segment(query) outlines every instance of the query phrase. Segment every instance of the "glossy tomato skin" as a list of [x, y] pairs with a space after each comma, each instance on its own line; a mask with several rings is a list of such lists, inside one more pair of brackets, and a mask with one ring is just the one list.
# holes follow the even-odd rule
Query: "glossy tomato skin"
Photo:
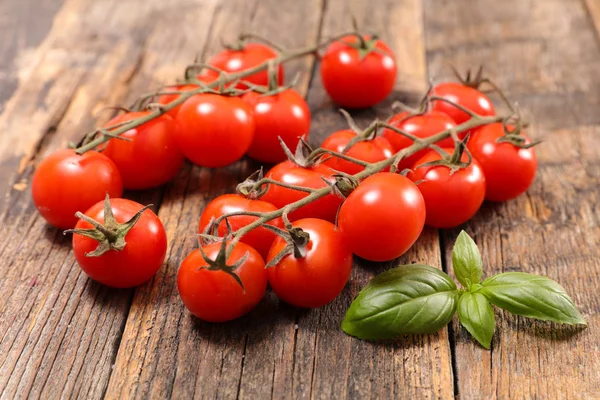
[[[371, 163], [380, 161], [390, 157], [394, 154], [394, 150], [389, 141], [380, 135], [371, 140], [361, 141], [354, 144], [345, 154], [350, 157]], [[350, 141], [356, 137], [356, 133], [349, 129], [335, 132], [325, 139], [321, 146], [323, 148], [342, 153]], [[358, 164], [335, 157], [324, 160], [324, 164], [335, 170], [344, 172], [352, 175], [364, 170], [364, 167]]]
[[393, 90], [396, 78], [397, 68], [394, 54], [383, 41], [377, 40], [375, 47], [385, 54], [373, 50], [361, 60], [359, 50], [349, 45], [357, 42], [358, 38], [351, 34], [331, 44], [327, 49], [321, 60], [320, 72], [325, 89], [334, 102], [344, 107], [351, 108], [363, 108], [370, 107], [379, 103], [387, 97]]
[[416, 186], [407, 178], [401, 175], [387, 172], [381, 172], [366, 178], [347, 198], [340, 209], [338, 220], [339, 229], [344, 235], [353, 253], [365, 259], [373, 261], [386, 261], [394, 259], [405, 253], [416, 241], [423, 229], [426, 215], [423, 197]]
[[[432, 166], [418, 167], [423, 164], [442, 159], [436, 151], [431, 150], [416, 162], [413, 172], [408, 174], [408, 178], [415, 182], [422, 181], [417, 185], [424, 198], [426, 209], [426, 225], [438, 228], [450, 228], [455, 227], [471, 219], [479, 209], [485, 197], [485, 177], [479, 164], [474, 158], [468, 167], [459, 169], [452, 174], [450, 168], [446, 166]], [[464, 153], [460, 161], [467, 162], [469, 157]], [[451, 154], [454, 149], [447, 148], [443, 150]]]
[[[157, 216], [148, 208], [125, 237], [126, 244], [122, 251], [110, 250], [99, 257], [86, 257], [85, 254], [94, 251], [99, 244], [96, 240], [77, 234], [73, 234], [72, 244], [76, 259], [83, 271], [92, 279], [105, 285], [116, 288], [128, 288], [138, 286], [152, 278], [161, 266], [165, 259], [167, 248], [167, 238], [163, 225]], [[110, 199], [112, 211], [118, 223], [123, 223], [131, 219], [143, 206], [133, 201], [120, 198]], [[104, 223], [104, 201], [100, 201], [84, 213], [100, 223]], [[80, 219], [75, 229], [91, 229], [92, 225]]]
[[[467, 146], [473, 156], [480, 164], [486, 179], [486, 200], [498, 202], [510, 200], [525, 192], [534, 181], [537, 167], [537, 158], [534, 148], [524, 149], [519, 148], [510, 143], [498, 143], [497, 140], [505, 134], [502, 123], [494, 123], [478, 128], [472, 135]], [[521, 133], [526, 139], [526, 144], [530, 143], [530, 139], [525, 134]]]
[[[408, 112], [402, 112], [394, 116], [389, 120], [389, 124], [417, 137], [422, 138], [426, 138], [456, 126], [456, 124], [452, 118], [443, 112], [435, 111], [430, 111], [423, 114], [410, 117]], [[395, 153], [407, 147], [411, 146], [414, 142], [408, 138], [385, 127], [381, 135], [388, 140], [394, 148]], [[413, 164], [420, 158], [424, 156], [427, 150], [422, 150], [401, 160], [399, 164], [399, 169], [412, 168]], [[437, 143], [438, 146], [447, 147], [453, 146], [453, 142], [451, 138], [447, 138]], [[458, 133], [459, 138], [464, 138], [465, 134]]]
[[[350, 275], [352, 264], [352, 255], [343, 236], [333, 224], [327, 221], [311, 218], [297, 220], [293, 225], [302, 229], [310, 235], [310, 241], [307, 247], [307, 255], [302, 258], [295, 258], [293, 254], [286, 256], [275, 266], [267, 269], [269, 283], [274, 291], [283, 301], [296, 307], [309, 308], [321, 307], [335, 299], [346, 285]], [[281, 237], [277, 237], [269, 253], [267, 260], [272, 260], [287, 244]]]
[[[125, 188], [136, 190], [153, 188], [164, 184], [173, 179], [183, 165], [184, 157], [176, 143], [175, 135], [178, 128], [177, 123], [168, 115], [164, 114], [120, 135], [123, 138], [130, 139], [130, 141], [111, 139], [102, 153], [110, 158], [119, 169]], [[129, 121], [146, 116], [151, 112], [148, 111], [123, 113], [109, 121], [108, 126]]]
[[[267, 274], [263, 259], [257, 251], [244, 243], [238, 243], [234, 248], [227, 261], [228, 265], [234, 264], [248, 253], [248, 258], [235, 272], [240, 278], [244, 286], [245, 291], [234, 278], [222, 271], [210, 271], [204, 268], [207, 264], [199, 250], [192, 251], [183, 261], [178, 272], [177, 283], [180, 296], [185, 306], [192, 314], [201, 319], [210, 322], [223, 322], [232, 320], [240, 317], [248, 312], [258, 304], [264, 295], [267, 284]], [[215, 260], [222, 243], [214, 243], [202, 247], [208, 257]]]
[[[228, 73], [234, 73], [257, 66], [269, 60], [277, 57], [277, 53], [270, 47], [266, 45], [258, 43], [247, 43], [242, 50], [236, 50], [226, 49], [222, 51], [209, 60], [209, 64]], [[268, 86], [268, 72], [266, 69], [244, 78], [247, 81], [257, 85]], [[283, 85], [284, 81], [284, 72], [282, 64], [279, 64], [278, 71], [278, 85]], [[237, 87], [244, 90], [247, 86], [240, 83]]]
[[250, 91], [242, 99], [253, 108], [255, 123], [255, 135], [247, 155], [264, 163], [274, 164], [285, 160], [286, 156], [279, 141], [280, 136], [290, 150], [295, 151], [301, 137], [307, 139], [310, 127], [310, 111], [306, 102], [300, 94], [292, 89], [288, 89], [278, 94], [266, 96]]
[[74, 227], [79, 219], [74, 215], [78, 211], [83, 212], [99, 201], [103, 200], [107, 193], [112, 197], [121, 197], [123, 190], [122, 179], [116, 165], [106, 156], [95, 151], [89, 151], [80, 156], [72, 149], [57, 150], [42, 161], [37, 168], [32, 178], [32, 196], [37, 209], [47, 222], [60, 229], [69, 229]]
[[[477, 89], [454, 82], [447, 82], [435, 86], [432, 91], [432, 95], [443, 97], [468, 109], [481, 116], [491, 116], [495, 115], [495, 109], [493, 104], [489, 98], [483, 93]], [[468, 114], [452, 105], [447, 102], [440, 100], [432, 102], [432, 109], [438, 111], [443, 112], [450, 116], [457, 124], [461, 124], [471, 119]]]
[[[266, 213], [278, 210], [275, 206], [265, 201], [247, 198], [241, 195], [235, 194], [228, 194], [217, 197], [206, 206], [201, 215], [199, 225], [199, 233], [203, 233], [213, 217], [215, 220], [225, 214], [234, 212], [245, 211]], [[263, 258], [266, 258], [269, 250], [277, 234], [263, 227], [259, 227], [242, 236], [241, 242], [248, 244], [259, 252]], [[240, 215], [227, 218], [233, 231], [237, 230], [255, 221], [258, 217]], [[218, 232], [220, 237], [224, 237], [227, 233], [227, 227], [224, 220], [219, 225]], [[269, 222], [269, 224], [283, 229], [283, 223], [280, 217]]]
[[[170, 86], [164, 88], [162, 91], [165, 92], [175, 92], [177, 91], [181, 92], [190, 91], [198, 88], [198, 86], [190, 84], [186, 84], [182, 85]], [[167, 104], [179, 98], [180, 94], [165, 94], [160, 96], [159, 95], [157, 102], [160, 104]], [[179, 105], [166, 112], [167, 114], [173, 118], [176, 118], [178, 112], [182, 105]]]
[[[301, 167], [290, 161], [286, 161], [276, 165], [267, 173], [265, 177], [281, 182], [309, 188], [321, 188], [327, 185], [320, 177], [330, 178], [333, 173], [331, 169], [326, 166], [321, 164], [308, 168]], [[288, 218], [293, 221], [304, 218], [317, 218], [326, 220], [331, 222], [335, 221], [336, 214], [342, 200], [333, 194], [330, 194], [306, 205], [290, 213]], [[309, 193], [281, 187], [276, 185], [269, 185], [268, 191], [262, 196], [261, 200], [267, 201], [279, 208], [308, 196]]]
[[251, 108], [238, 97], [228, 97], [215, 94], [198, 94], [185, 101], [179, 111], [176, 120], [179, 125], [176, 136], [179, 147], [186, 157], [194, 163], [201, 166], [214, 168], [228, 165], [240, 159], [246, 152], [250, 146], [253, 139], [255, 128], [254, 118]]

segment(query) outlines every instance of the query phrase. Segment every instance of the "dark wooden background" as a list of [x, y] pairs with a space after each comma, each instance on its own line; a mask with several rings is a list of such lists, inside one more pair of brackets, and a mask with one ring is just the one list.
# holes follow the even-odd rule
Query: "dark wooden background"
[[[0, 0], [0, 393], [2, 398], [282, 398], [457, 398], [472, 399], [513, 398], [600, 398], [600, 207], [600, 0], [262, 0]], [[208, 56], [219, 50], [219, 38], [232, 41], [241, 31], [259, 32], [288, 47], [306, 46], [350, 27], [351, 12], [362, 26], [379, 31], [395, 52], [400, 66], [396, 93], [383, 106], [355, 114], [364, 125], [374, 116], [389, 117], [391, 100], [416, 101], [430, 79], [450, 78], [449, 62], [463, 68], [484, 64], [487, 71], [525, 111], [531, 122], [530, 135], [545, 140], [538, 150], [541, 169], [530, 192], [507, 204], [487, 204], [465, 228], [482, 248], [486, 275], [503, 271], [524, 271], [548, 275], [565, 287], [590, 323], [586, 331], [497, 313], [497, 329], [490, 352], [477, 345], [455, 320], [448, 328], [429, 336], [407, 337], [386, 345], [362, 342], [344, 335], [338, 325], [356, 292], [375, 274], [393, 265], [356, 265], [349, 284], [338, 299], [324, 308], [303, 312], [281, 303], [270, 293], [251, 315], [230, 323], [210, 326], [191, 317], [178, 298], [175, 281], [179, 261], [194, 247], [197, 219], [206, 201], [229, 191], [256, 166], [247, 160], [217, 171], [187, 165], [174, 182], [157, 190], [128, 194], [139, 202], [152, 203], [167, 229], [170, 245], [167, 262], [151, 282], [134, 290], [110, 290], [88, 279], [75, 264], [68, 237], [46, 225], [32, 203], [28, 184], [36, 164], [46, 155], [111, 117], [109, 112], [97, 113], [105, 105], [126, 104], [135, 96], [174, 79], [197, 54]], [[306, 58], [288, 66], [288, 78], [300, 73], [299, 90], [306, 95], [313, 115], [312, 140], [315, 144], [345, 124], [322, 89], [316, 60]], [[448, 269], [452, 244], [459, 230], [438, 231], [429, 229], [401, 262], [421, 262]]]

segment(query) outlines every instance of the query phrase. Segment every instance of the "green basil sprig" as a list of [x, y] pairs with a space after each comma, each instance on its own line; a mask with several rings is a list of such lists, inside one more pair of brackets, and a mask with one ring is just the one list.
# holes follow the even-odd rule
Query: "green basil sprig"
[[457, 238], [452, 253], [453, 266], [457, 279], [465, 289], [459, 289], [450, 277], [442, 271], [430, 266], [417, 264], [400, 266], [389, 270], [377, 276], [361, 291], [348, 310], [342, 323], [342, 329], [348, 334], [365, 340], [388, 339], [405, 334], [419, 334], [435, 332], [448, 324], [456, 312], [462, 325], [485, 348], [490, 348], [495, 328], [495, 318], [492, 304], [518, 315], [561, 323], [586, 325], [585, 320], [563, 288], [557, 283], [548, 278], [531, 274], [515, 272], [499, 274], [486, 279], [482, 282], [482, 259], [476, 244], [463, 230]]

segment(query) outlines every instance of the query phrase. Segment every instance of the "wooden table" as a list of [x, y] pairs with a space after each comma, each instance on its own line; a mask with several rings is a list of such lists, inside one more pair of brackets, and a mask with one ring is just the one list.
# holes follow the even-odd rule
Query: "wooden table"
[[[0, 6], [0, 192], [3, 199], [0, 210], [0, 390], [2, 398], [248, 398], [448, 398], [481, 399], [504, 398], [600, 398], [600, 39], [600, 0], [262, 0], [3, 0]], [[357, 263], [344, 293], [327, 307], [304, 312], [281, 303], [270, 293], [251, 315], [227, 324], [211, 325], [196, 320], [185, 310], [177, 294], [175, 279], [180, 260], [195, 246], [195, 232], [200, 211], [208, 200], [234, 189], [236, 183], [257, 167], [247, 159], [219, 171], [186, 166], [174, 182], [156, 190], [127, 194], [142, 203], [152, 203], [167, 229], [170, 245], [166, 263], [152, 281], [134, 290], [111, 290], [88, 279], [76, 265], [70, 247], [70, 238], [47, 226], [32, 203], [28, 184], [36, 164], [45, 156], [110, 118], [110, 112], [97, 113], [103, 106], [129, 103], [135, 96], [174, 80], [196, 55], [209, 56], [220, 49], [219, 39], [232, 40], [242, 31], [260, 32], [287, 47], [302, 47], [349, 28], [351, 12], [363, 27], [379, 31], [396, 53], [400, 67], [396, 93], [384, 105], [354, 114], [362, 125], [376, 116], [389, 117], [392, 100], [417, 101], [431, 77], [439, 81], [451, 77], [449, 62], [463, 69], [481, 64], [521, 107], [531, 122], [530, 135], [545, 141], [538, 149], [540, 171], [529, 193], [505, 204], [487, 204], [465, 228], [482, 248], [485, 275], [509, 270], [546, 274], [566, 287], [590, 324], [585, 330], [534, 321], [497, 312], [497, 329], [490, 352], [477, 345], [456, 321], [435, 335], [407, 337], [386, 345], [363, 342], [344, 335], [339, 328], [343, 314], [361, 287], [375, 274], [393, 266]], [[307, 96], [313, 116], [311, 140], [316, 143], [345, 123], [323, 91], [315, 59], [306, 58], [289, 65], [288, 77], [299, 75], [298, 89]], [[401, 263], [421, 262], [448, 269], [450, 249], [459, 229], [443, 231], [428, 229]]]

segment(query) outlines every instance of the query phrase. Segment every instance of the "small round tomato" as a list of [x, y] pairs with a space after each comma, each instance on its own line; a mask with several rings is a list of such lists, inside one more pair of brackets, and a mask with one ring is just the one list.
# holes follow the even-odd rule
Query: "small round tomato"
[[[408, 112], [402, 112], [392, 117], [388, 123], [393, 126], [419, 138], [426, 138], [456, 126], [454, 120], [444, 113], [436, 111], [430, 111], [423, 114], [410, 117]], [[386, 127], [381, 134], [391, 143], [395, 153], [414, 144], [412, 140]], [[413, 164], [427, 152], [427, 150], [422, 150], [410, 156], [406, 157], [399, 162], [399, 169], [412, 168]], [[453, 145], [453, 138], [447, 138], [437, 143], [438, 146], [449, 147]], [[460, 139], [464, 138], [465, 134], [459, 134]]]
[[[184, 84], [182, 85], [178, 85], [165, 87], [161, 92], [184, 92], [194, 90], [198, 88], [198, 86], [190, 84]], [[179, 98], [180, 94], [165, 94], [159, 96], [157, 102], [160, 104], [167, 104]], [[181, 103], [180, 105], [176, 106], [167, 112], [172, 118], [176, 118], [178, 112], [182, 105]]]
[[[123, 180], [123, 184], [126, 189], [147, 189], [162, 185], [174, 178], [183, 165], [184, 157], [176, 143], [175, 135], [178, 128], [176, 122], [168, 115], [164, 114], [124, 133], [119, 136], [130, 141], [111, 139], [102, 153], [110, 158], [118, 168]], [[149, 111], [131, 112], [119, 115], [111, 120], [107, 127], [147, 116]]]
[[[370, 140], [359, 141], [346, 151], [344, 154], [350, 157], [367, 162], [372, 163], [380, 161], [389, 158], [394, 154], [394, 150], [388, 140], [380, 136], [378, 136]], [[343, 153], [349, 142], [356, 137], [356, 133], [349, 129], [335, 132], [326, 139], [320, 147], [340, 153]], [[336, 157], [331, 157], [323, 163], [335, 170], [344, 172], [352, 175], [361, 171], [365, 168], [358, 164]]]
[[[290, 161], [286, 161], [276, 165], [267, 173], [265, 177], [284, 183], [309, 188], [318, 189], [327, 186], [321, 177], [330, 178], [333, 173], [327, 166], [320, 164], [307, 168], [302, 167]], [[289, 214], [290, 221], [293, 221], [304, 218], [320, 218], [331, 222], [335, 221], [336, 214], [342, 200], [333, 194], [329, 194], [294, 211]], [[267, 201], [280, 208], [297, 201], [309, 195], [309, 193], [279, 186], [275, 184], [270, 184], [266, 193], [262, 196], [261, 200]]]
[[[201, 215], [199, 225], [199, 233], [203, 233], [211, 221], [212, 218], [217, 219], [223, 215], [241, 211], [266, 213], [278, 210], [275, 206], [265, 201], [260, 200], [250, 199], [238, 194], [227, 194], [218, 197], [213, 200], [206, 206]], [[241, 242], [248, 244], [259, 252], [263, 258], [266, 258], [270, 247], [276, 237], [275, 233], [263, 227], [259, 227], [250, 231], [241, 238]], [[258, 217], [243, 215], [227, 217], [233, 232], [255, 221]], [[218, 231], [219, 236], [225, 236], [227, 233], [227, 226], [224, 220], [219, 224]], [[269, 224], [283, 229], [283, 223], [280, 217], [269, 222]]]
[[239, 98], [223, 96], [215, 94], [198, 94], [185, 101], [178, 113], [176, 120], [179, 125], [176, 136], [179, 147], [186, 157], [195, 164], [206, 167], [222, 167], [230, 164], [240, 159], [246, 152], [250, 146], [254, 135], [255, 125], [251, 108]]
[[[472, 155], [480, 164], [486, 179], [486, 200], [501, 202], [513, 199], [526, 191], [534, 181], [537, 167], [537, 159], [534, 148], [519, 148], [511, 143], [503, 142], [497, 142], [505, 133], [503, 123], [493, 123], [481, 127], [475, 130], [467, 145]], [[526, 144], [531, 143], [530, 139], [521, 131]], [[508, 130], [515, 129], [509, 125]]]
[[[495, 115], [495, 109], [493, 104], [485, 94], [478, 90], [469, 86], [454, 82], [447, 82], [435, 86], [432, 91], [432, 95], [443, 97], [472, 111], [481, 116], [491, 116]], [[461, 124], [471, 119], [468, 114], [449, 103], [444, 101], [437, 100], [432, 103], [433, 110], [443, 112], [450, 116], [457, 124]]]
[[32, 181], [32, 194], [33, 200], [40, 214], [52, 225], [61, 229], [73, 228], [77, 222], [76, 212], [86, 210], [99, 201], [103, 200], [107, 193], [112, 197], [118, 197], [122, 195], [123, 189], [122, 179], [116, 165], [106, 156], [95, 151], [89, 151], [79, 156], [73, 149], [57, 150], [41, 162], [34, 173]]
[[[366, 49], [360, 49], [360, 44], [357, 36], [349, 35], [330, 45], [321, 59], [321, 65], [320, 70], [324, 88], [334, 102], [344, 107], [353, 108], [366, 108], [377, 104], [383, 100], [392, 92], [395, 83], [397, 70], [395, 58], [389, 47], [382, 40], [375, 40], [368, 36], [364, 36]], [[363, 57], [363, 51], [370, 51]]]
[[[238, 281], [228, 273], [221, 270], [207, 270], [208, 264], [199, 249], [192, 251], [183, 261], [178, 272], [177, 281], [180, 296], [185, 306], [192, 314], [201, 319], [210, 322], [224, 322], [238, 318], [247, 313], [258, 304], [264, 295], [267, 284], [267, 274], [263, 260], [257, 251], [244, 243], [237, 243], [231, 252], [227, 260], [227, 265], [234, 265], [247, 255], [248, 257], [233, 273], [237, 274], [244, 287], [242, 288]], [[203, 250], [210, 259], [215, 260], [221, 248], [221, 242], [203, 246]]]
[[255, 123], [255, 135], [247, 155], [261, 162], [272, 164], [283, 161], [287, 158], [278, 139], [281, 138], [290, 150], [295, 150], [301, 137], [308, 137], [310, 126], [310, 112], [305, 100], [299, 93], [292, 89], [288, 89], [275, 95], [264, 96], [254, 92], [247, 93], [242, 99], [253, 108]]
[[[407, 177], [414, 182], [420, 181], [418, 188], [423, 196], [426, 208], [426, 225], [438, 228], [451, 228], [459, 225], [467, 221], [474, 216], [483, 202], [485, 195], [485, 177], [479, 164], [474, 158], [469, 166], [460, 169], [452, 173], [449, 166], [429, 166], [419, 167], [420, 165], [434, 161], [439, 161], [442, 157], [435, 151], [431, 150], [415, 163], [414, 169]], [[469, 157], [464, 153], [460, 161], [467, 162]], [[453, 149], [443, 149], [451, 154]]]
[[356, 189], [350, 193], [342, 205], [338, 217], [338, 225], [340, 230], [346, 238], [353, 253], [365, 259], [373, 261], [386, 261], [394, 259], [405, 253], [414, 243], [418, 238], [424, 226], [426, 213], [423, 197], [414, 183], [402, 175], [382, 171], [363, 180]]
[[[320, 307], [330, 302], [338, 296], [348, 281], [352, 265], [352, 253], [349, 249], [342, 235], [332, 223], [320, 219], [309, 218], [295, 221], [292, 226], [300, 228], [309, 234], [310, 238], [306, 248], [306, 256], [297, 259], [293, 254], [287, 255], [273, 267], [267, 268], [268, 280], [274, 292], [284, 301], [294, 306], [306, 308], [313, 308]], [[281, 252], [288, 244], [283, 238], [278, 236], [270, 250], [267, 260], [271, 260]]]
[[[209, 60], [209, 64], [227, 73], [234, 73], [254, 67], [264, 63], [269, 60], [277, 57], [277, 53], [270, 47], [266, 45], [258, 43], [247, 43], [240, 50], [226, 49], [222, 51]], [[258, 85], [267, 86], [269, 82], [268, 73], [267, 69], [261, 71], [244, 78], [243, 79], [251, 83]], [[283, 85], [284, 79], [284, 72], [282, 64], [278, 65], [278, 85]], [[245, 90], [246, 86], [240, 83], [236, 87]]]
[[[118, 288], [128, 288], [140, 285], [153, 277], [164, 261], [167, 249], [167, 238], [163, 225], [155, 213], [147, 208], [134, 225], [127, 233], [124, 238], [125, 244], [121, 251], [112, 249], [99, 256], [92, 256], [88, 254], [98, 249], [99, 242], [89, 237], [74, 233], [72, 242], [75, 258], [84, 272], [94, 280], [108, 286]], [[140, 204], [130, 200], [119, 198], [114, 198], [109, 200], [112, 212], [117, 223], [122, 224], [128, 221], [144, 207]], [[105, 219], [105, 201], [100, 201], [86, 211], [85, 215], [102, 224], [109, 230], [110, 224]], [[93, 229], [92, 224], [80, 219], [74, 229]]]

